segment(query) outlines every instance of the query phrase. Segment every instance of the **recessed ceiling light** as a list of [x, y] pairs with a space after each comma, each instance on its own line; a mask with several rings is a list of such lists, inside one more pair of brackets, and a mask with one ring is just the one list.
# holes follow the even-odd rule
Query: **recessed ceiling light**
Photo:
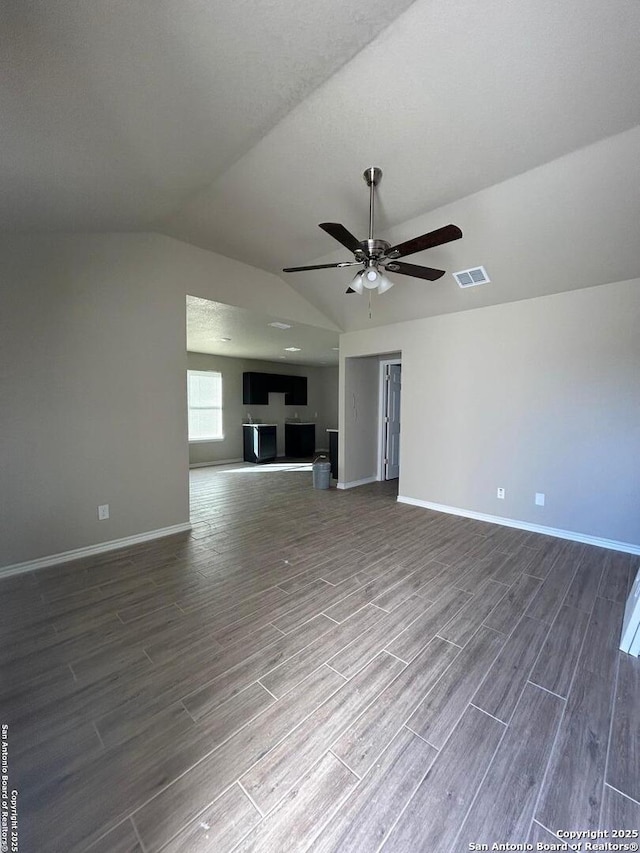
[[286, 352], [297, 352], [301, 351], [301, 348], [293, 346], [284, 348]]
[[229, 337], [221, 337], [219, 340], [222, 342], [230, 342], [232, 339]]
[[273, 322], [268, 324], [269, 326], [283, 330], [291, 329], [292, 325], [284, 323], [280, 322]]

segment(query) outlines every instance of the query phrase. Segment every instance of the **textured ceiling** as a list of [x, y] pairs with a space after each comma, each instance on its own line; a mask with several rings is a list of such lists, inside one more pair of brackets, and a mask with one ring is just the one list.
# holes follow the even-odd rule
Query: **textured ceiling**
[[364, 46], [409, 4], [409, 0], [371, 0], [357, 4], [334, 0], [252, 0], [26, 0], [4, 0], [0, 5], [0, 142], [0, 227], [24, 229], [143, 229], [207, 185], [254, 145], [275, 123]]
[[423, 0], [414, 4], [374, 41], [289, 114], [272, 131], [220, 177], [165, 222], [170, 233], [271, 270], [303, 263], [331, 251], [331, 240], [316, 227], [320, 221], [342, 221], [361, 238], [366, 235], [368, 204], [362, 172], [369, 165], [381, 166], [385, 174], [380, 190], [380, 228], [397, 224], [640, 123], [640, 4], [635, 0], [620, 0], [613, 11], [609, 0], [520, 0], [450, 0], [446, 4]]
[[466, 233], [462, 241], [410, 259], [453, 271], [483, 262], [493, 279], [488, 288], [459, 293], [449, 276], [432, 285], [399, 276], [395, 288], [375, 303], [371, 319], [364, 301], [344, 296], [344, 271], [285, 276], [287, 283], [347, 330], [640, 275], [640, 243], [637, 239], [639, 136], [632, 129], [640, 124], [640, 4], [635, 0], [449, 0], [351, 0], [240, 2], [213, 0], [57, 0], [5, 0], [0, 6], [0, 189], [0, 226], [8, 230], [155, 230], [276, 273], [283, 266], [345, 257], [316, 223], [339, 220], [362, 238], [367, 229], [367, 191], [360, 174], [369, 164], [382, 167], [377, 235], [401, 240], [454, 220]]
[[[249, 357], [262, 360], [311, 365], [338, 365], [338, 333], [328, 330], [284, 320], [291, 328], [282, 330], [271, 326], [272, 322], [283, 322], [283, 318], [264, 315], [250, 310], [211, 301], [187, 295], [187, 350], [233, 357]], [[299, 347], [299, 352], [288, 352], [284, 349], [291, 346]], [[231, 338], [225, 342], [224, 337]]]

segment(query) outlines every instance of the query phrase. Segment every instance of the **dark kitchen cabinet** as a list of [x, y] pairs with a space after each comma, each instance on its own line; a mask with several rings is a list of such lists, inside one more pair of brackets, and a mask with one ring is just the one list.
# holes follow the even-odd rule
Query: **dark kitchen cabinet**
[[331, 478], [338, 480], [338, 430], [334, 429], [327, 430], [329, 437], [329, 454], [331, 466]]
[[295, 458], [304, 458], [313, 456], [315, 451], [315, 423], [285, 423], [285, 456]]
[[260, 463], [274, 461], [277, 456], [277, 442], [276, 425], [251, 424], [253, 425], [243, 425], [243, 437], [244, 461], [255, 463]]
[[285, 396], [285, 404], [290, 405], [307, 406], [307, 377], [301, 376], [292, 376], [288, 378], [291, 380], [290, 389], [291, 401], [290, 404]]
[[269, 392], [267, 383], [264, 378], [269, 374], [244, 372], [243, 375], [243, 404], [254, 405], [267, 405]]
[[285, 405], [307, 405], [307, 377], [282, 374], [276, 374], [252, 372], [243, 372], [243, 405], [267, 405], [269, 401], [269, 393], [285, 393]]

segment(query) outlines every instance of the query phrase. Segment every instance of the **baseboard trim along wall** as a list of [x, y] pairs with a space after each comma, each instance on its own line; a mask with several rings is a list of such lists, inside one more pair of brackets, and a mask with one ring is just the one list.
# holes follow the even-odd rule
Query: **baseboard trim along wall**
[[446, 513], [509, 527], [542, 534], [632, 554], [640, 555], [640, 545], [601, 538], [571, 531], [543, 526], [528, 522], [491, 515], [421, 500], [399, 495], [397, 499], [398, 502]]
[[18, 574], [48, 567], [86, 557], [93, 556], [115, 550], [175, 534], [190, 531], [193, 526], [188, 522], [131, 536], [116, 540], [112, 540], [94, 545], [44, 557], [29, 561], [0, 568], [0, 577]]
[[195, 463], [190, 463], [189, 466], [190, 469], [206, 467], [219, 466], [229, 464], [234, 464], [244, 461], [241, 457], [229, 459]]
[[337, 489], [348, 489], [372, 483], [378, 481], [376, 476], [370, 477], [354, 481], [346, 482], [337, 482]]

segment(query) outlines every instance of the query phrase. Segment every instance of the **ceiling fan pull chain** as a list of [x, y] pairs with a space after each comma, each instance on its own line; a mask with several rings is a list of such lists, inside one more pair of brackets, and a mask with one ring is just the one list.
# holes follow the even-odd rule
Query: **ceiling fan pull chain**
[[370, 289], [368, 292], [368, 301], [369, 319], [372, 319], [372, 305], [371, 296], [372, 292]]

